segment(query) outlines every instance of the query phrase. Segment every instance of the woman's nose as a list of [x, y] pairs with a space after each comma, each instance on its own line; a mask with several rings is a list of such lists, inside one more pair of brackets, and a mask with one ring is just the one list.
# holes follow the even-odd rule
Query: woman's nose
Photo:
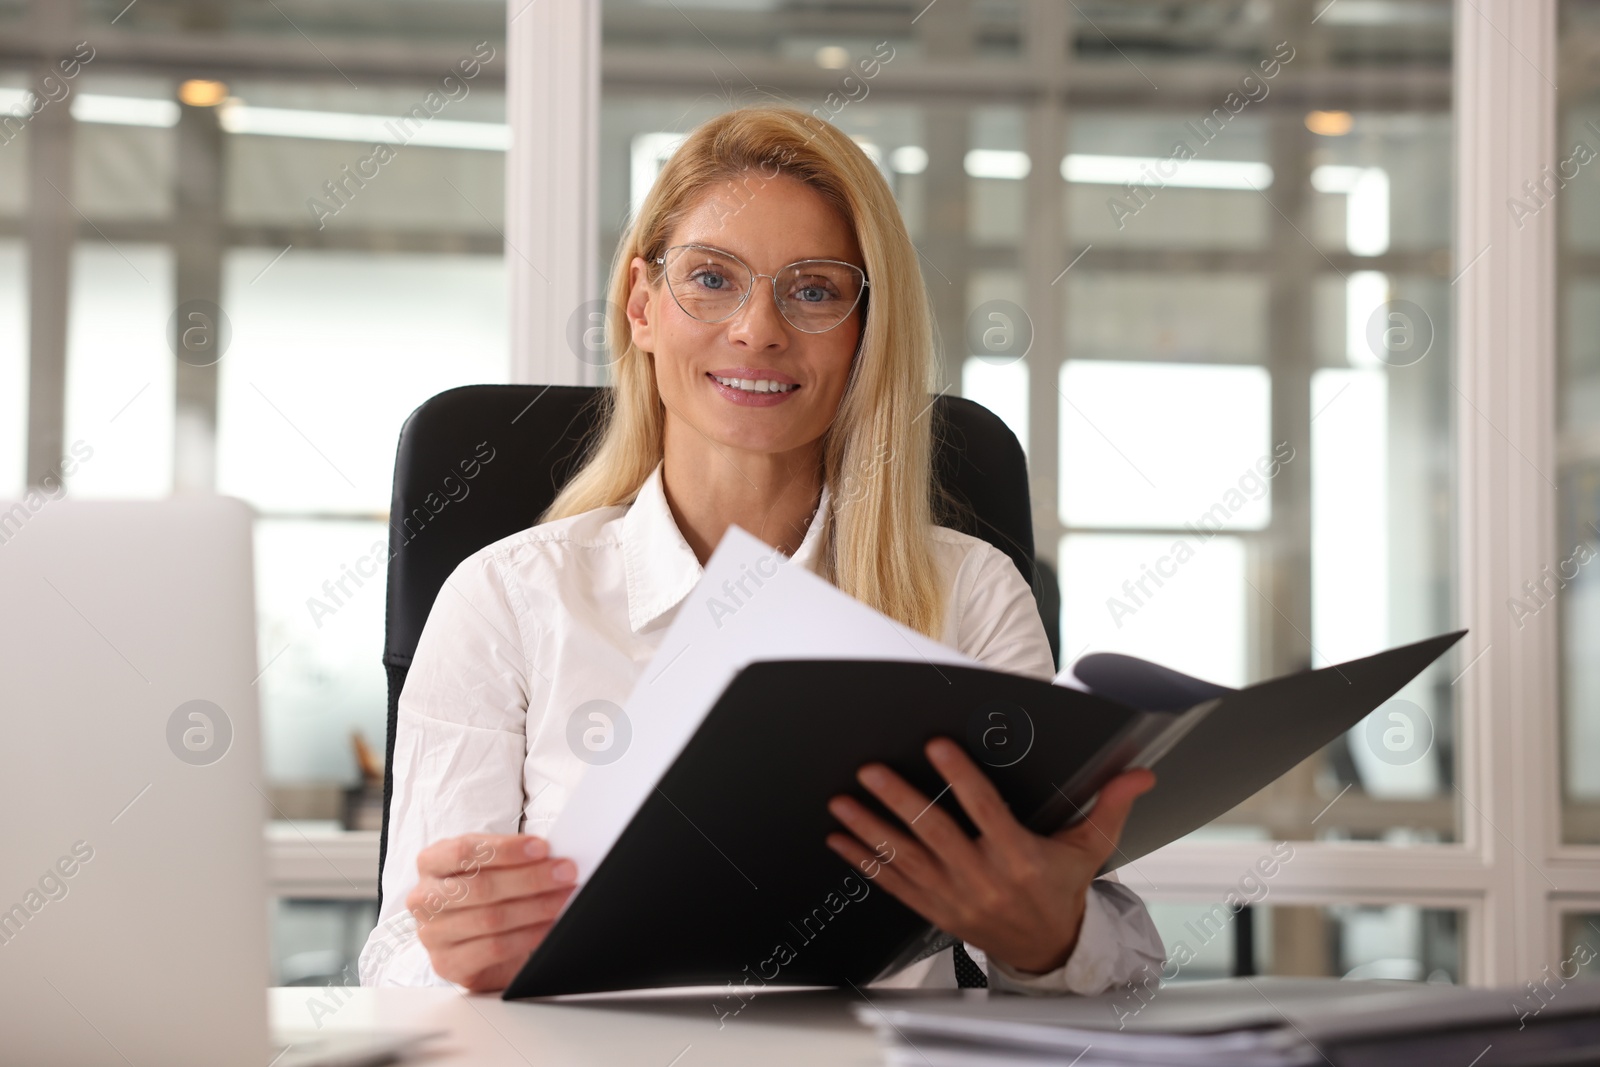
[[753, 281], [751, 294], [745, 305], [734, 317], [730, 325], [730, 336], [753, 347], [762, 348], [786, 344], [788, 339], [788, 324], [777, 305], [775, 292], [771, 279], [758, 275]]

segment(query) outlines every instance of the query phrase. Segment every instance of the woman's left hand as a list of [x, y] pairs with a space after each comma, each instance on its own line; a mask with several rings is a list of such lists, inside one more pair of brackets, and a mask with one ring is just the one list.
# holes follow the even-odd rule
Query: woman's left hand
[[830, 848], [863, 871], [875, 866], [878, 884], [941, 930], [958, 937], [1018, 971], [1041, 974], [1063, 966], [1076, 946], [1090, 883], [1114, 850], [1134, 800], [1155, 784], [1150, 770], [1127, 771], [1108, 782], [1084, 821], [1050, 836], [1037, 835], [1019, 823], [984, 772], [951, 740], [936, 737], [924, 750], [979, 831], [977, 839], [969, 838], [954, 819], [882, 763], [863, 766], [858, 780], [905, 824], [893, 826], [847, 795], [832, 798], [828, 810], [856, 835], [833, 833], [826, 838]]

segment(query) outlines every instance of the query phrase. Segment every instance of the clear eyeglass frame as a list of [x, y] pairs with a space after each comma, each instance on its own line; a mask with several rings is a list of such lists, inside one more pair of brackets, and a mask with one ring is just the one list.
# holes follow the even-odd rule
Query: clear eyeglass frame
[[[845, 261], [821, 258], [804, 259], [786, 265], [771, 275], [755, 272], [739, 257], [723, 249], [701, 244], [681, 244], [666, 249], [663, 255], [654, 258], [652, 262], [663, 267], [663, 277], [674, 300], [684, 312], [699, 321], [712, 323], [725, 321], [737, 314], [744, 308], [755, 288], [754, 281], [759, 278], [768, 278], [772, 287], [775, 304], [785, 320], [796, 329], [809, 334], [826, 333], [845, 322], [861, 303], [871, 282], [861, 268]], [[672, 253], [690, 249], [704, 250], [726, 258], [738, 264], [749, 275], [750, 281], [737, 305], [717, 319], [706, 319], [689, 309], [673, 288], [665, 270], [665, 264]], [[790, 318], [785, 299], [777, 291], [777, 277], [794, 267], [814, 263], [834, 264], [848, 268], [860, 276], [860, 286], [853, 301], [836, 322], [819, 330], [808, 329]]]

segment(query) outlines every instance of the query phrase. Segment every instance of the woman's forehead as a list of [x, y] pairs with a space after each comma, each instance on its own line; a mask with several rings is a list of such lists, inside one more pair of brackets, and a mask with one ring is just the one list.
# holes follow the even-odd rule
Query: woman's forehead
[[671, 237], [671, 244], [703, 244], [727, 251], [760, 269], [760, 262], [774, 267], [799, 260], [817, 258], [859, 262], [859, 247], [851, 227], [841, 213], [817, 191], [785, 175], [770, 178], [754, 173], [707, 188]]

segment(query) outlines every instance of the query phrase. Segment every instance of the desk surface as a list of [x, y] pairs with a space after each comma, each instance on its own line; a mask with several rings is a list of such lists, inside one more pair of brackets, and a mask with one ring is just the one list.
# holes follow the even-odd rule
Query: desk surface
[[[710, 991], [555, 1002], [505, 1002], [492, 995], [464, 996], [452, 990], [285, 987], [270, 990], [273, 1025], [284, 1028], [331, 1031], [388, 1030], [444, 1030], [449, 1035], [429, 1044], [433, 1054], [417, 1061], [428, 1064], [472, 1064], [476, 1067], [543, 1067], [547, 1064], [665, 1067], [828, 1065], [859, 1067], [884, 1063], [884, 1050], [871, 1030], [857, 1022], [850, 1007], [864, 999], [850, 990], [765, 993], [747, 1000], [738, 1014], [719, 1019], [717, 1008], [727, 1011], [738, 1003]], [[958, 991], [893, 991], [874, 991], [873, 1000], [963, 996]]]

